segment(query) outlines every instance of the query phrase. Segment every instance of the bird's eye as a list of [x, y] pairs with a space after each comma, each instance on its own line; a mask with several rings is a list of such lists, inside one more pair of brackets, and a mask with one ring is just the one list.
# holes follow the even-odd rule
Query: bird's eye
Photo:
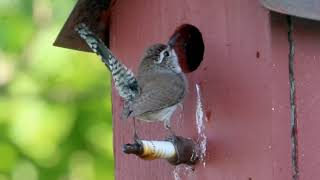
[[166, 51], [163, 53], [164, 57], [168, 57], [169, 56], [169, 52], [167, 51]]
[[170, 55], [168, 51], [164, 51], [162, 52], [161, 52], [159, 57], [156, 61], [155, 59], [155, 63], [159, 64], [168, 59], [166, 58], [170, 56], [168, 55]]

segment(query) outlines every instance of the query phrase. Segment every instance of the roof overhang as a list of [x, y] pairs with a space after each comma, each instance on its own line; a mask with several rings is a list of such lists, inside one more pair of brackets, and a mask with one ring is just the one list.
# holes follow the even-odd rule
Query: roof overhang
[[[111, 12], [112, 0], [78, 0], [78, 1], [64, 25], [54, 43], [54, 46], [78, 50], [83, 51], [91, 51], [74, 30], [74, 26], [80, 23], [84, 23], [94, 32], [108, 45], [109, 43], [109, 20]], [[261, 4], [266, 8], [272, 11], [304, 18], [316, 20], [320, 20], [320, 0], [260, 0]]]
[[80, 23], [84, 23], [94, 32], [108, 45], [109, 39], [109, 20], [110, 14], [111, 0], [79, 0], [75, 6], [71, 13], [60, 32], [53, 45], [55, 46], [72, 49], [83, 51], [91, 51], [83, 40], [79, 36], [74, 30], [74, 26]]
[[260, 0], [263, 6], [270, 10], [284, 14], [286, 14], [304, 18], [320, 21], [320, 1], [318, 0]]

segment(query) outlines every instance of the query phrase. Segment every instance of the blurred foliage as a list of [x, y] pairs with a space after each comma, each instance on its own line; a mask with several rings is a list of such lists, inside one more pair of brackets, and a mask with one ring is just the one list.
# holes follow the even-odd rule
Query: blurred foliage
[[106, 180], [113, 179], [114, 174], [113, 169], [112, 127], [111, 115], [110, 78], [105, 68], [95, 55], [51, 46], [76, 2], [75, 0], [68, 1], [62, 0], [0, 0], [0, 6], [0, 137], [0, 180]]

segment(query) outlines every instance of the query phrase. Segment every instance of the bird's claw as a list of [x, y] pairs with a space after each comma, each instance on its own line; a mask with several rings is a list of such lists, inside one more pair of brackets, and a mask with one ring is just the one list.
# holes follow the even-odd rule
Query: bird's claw
[[176, 136], [174, 132], [171, 128], [170, 124], [166, 123], [165, 124], [165, 129], [168, 130], [171, 136]]
[[166, 138], [166, 140], [174, 143], [177, 142], [178, 139], [176, 135], [174, 134], [172, 134]]
[[133, 138], [134, 142], [139, 142], [140, 140], [140, 139], [136, 132], [135, 131]]

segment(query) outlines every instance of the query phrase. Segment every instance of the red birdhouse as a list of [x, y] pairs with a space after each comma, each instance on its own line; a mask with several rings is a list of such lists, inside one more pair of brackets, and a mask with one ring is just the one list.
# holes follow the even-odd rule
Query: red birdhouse
[[[75, 7], [54, 44], [58, 46], [80, 50], [88, 50], [86, 45], [73, 30], [75, 24], [85, 22], [102, 39], [122, 62], [132, 69], [136, 69], [145, 48], [156, 42], [167, 43], [168, 38], [178, 33], [177, 40], [180, 44], [178, 51], [185, 52], [180, 58], [196, 60], [183, 65], [192, 72], [186, 74], [189, 84], [188, 96], [183, 103], [183, 107], [174, 114], [171, 127], [181, 136], [191, 138], [200, 144], [203, 151], [199, 162], [191, 168], [187, 166], [173, 166], [162, 160], [146, 161], [123, 153], [121, 147], [132, 139], [131, 122], [120, 121], [122, 106], [120, 99], [113, 89], [113, 116], [115, 167], [116, 179], [122, 180], [141, 179], [160, 179], [243, 180], [318, 180], [320, 176], [318, 168], [320, 160], [319, 150], [320, 106], [320, 33], [320, 4], [318, 0], [251, 0], [243, 1], [221, 0], [204, 0], [200, 1], [168, 0], [155, 1], [147, 0], [120, 0], [116, 1], [100, 0], [80, 0]], [[136, 125], [140, 135], [152, 139], [162, 139], [166, 134], [162, 123], [145, 123], [141, 122]], [[189, 48], [200, 50], [188, 55]], [[182, 32], [180, 28], [185, 28]], [[198, 39], [203, 39], [203, 43]]]

